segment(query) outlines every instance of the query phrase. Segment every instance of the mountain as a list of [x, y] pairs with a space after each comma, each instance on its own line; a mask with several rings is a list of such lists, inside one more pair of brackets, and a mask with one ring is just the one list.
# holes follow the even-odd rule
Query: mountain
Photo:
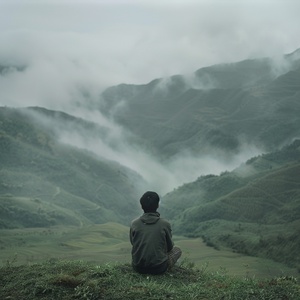
[[103, 130], [92, 123], [73, 117], [61, 112], [55, 112], [40, 108], [17, 109], [9, 108], [0, 108], [0, 161], [1, 165], [0, 174], [0, 228], [27, 227], [40, 227], [60, 224], [67, 225], [80, 225], [94, 223], [103, 223], [109, 221], [115, 221], [127, 224], [137, 213], [137, 200], [141, 193], [139, 185], [143, 186], [144, 182], [139, 175], [115, 162], [106, 160], [88, 151], [73, 147], [58, 141], [56, 131], [60, 126], [71, 127], [83, 131], [88, 129], [91, 135], [93, 130], [99, 135]]
[[300, 140], [295, 140], [292, 144], [274, 152], [252, 158], [238, 168], [231, 172], [225, 172], [218, 176], [214, 175], [201, 176], [194, 182], [186, 184], [163, 197], [161, 208], [162, 213], [173, 222], [175, 231], [180, 234], [196, 237], [203, 237], [207, 244], [217, 248], [222, 247], [228, 247], [236, 251], [251, 255], [267, 257], [300, 268], [299, 250], [300, 246], [300, 181], [299, 177], [300, 171]]
[[200, 69], [190, 77], [178, 75], [162, 79], [156, 79], [145, 85], [135, 85], [123, 84], [109, 88], [102, 94], [102, 98], [98, 105], [98, 109], [141, 138], [155, 154], [167, 159], [183, 151], [187, 150], [198, 155], [214, 152], [223, 154], [230, 158], [238, 153], [245, 143], [255, 145], [267, 151], [271, 151], [291, 142], [293, 138], [300, 135], [300, 120], [299, 116], [300, 108], [299, 96], [300, 90], [300, 49], [292, 54], [282, 57], [278, 62], [268, 58], [248, 60], [235, 63], [217, 65]]

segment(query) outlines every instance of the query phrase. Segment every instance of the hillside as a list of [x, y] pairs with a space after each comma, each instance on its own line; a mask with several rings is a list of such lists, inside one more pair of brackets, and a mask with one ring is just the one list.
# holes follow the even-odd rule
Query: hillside
[[174, 224], [174, 230], [184, 235], [203, 237], [207, 244], [216, 248], [229, 247], [235, 251], [251, 255], [266, 257], [292, 265], [300, 267], [300, 259], [299, 255], [300, 241], [299, 234], [300, 222], [299, 218], [300, 212], [300, 141], [296, 140], [293, 144], [275, 152], [250, 159], [243, 165], [231, 172], [225, 172], [219, 176], [214, 175], [200, 176], [196, 182], [183, 185], [163, 198], [162, 211]]
[[59, 125], [58, 116], [63, 122], [60, 126], [77, 126], [81, 128], [96, 126], [93, 124], [64, 114], [47, 111], [48, 115], [55, 115], [56, 119], [46, 117], [45, 109], [43, 115], [28, 109], [0, 108], [0, 145], [1, 149], [0, 190], [0, 228], [29, 227], [45, 227], [59, 224], [70, 225], [78, 225], [94, 223], [103, 223], [109, 221], [116, 221], [128, 224], [129, 220], [136, 215], [137, 208], [136, 199], [140, 194], [139, 185], [143, 186], [143, 180], [139, 175], [115, 162], [106, 160], [91, 153], [62, 143], [57, 140], [54, 124]]
[[213, 153], [230, 158], [237, 154], [245, 144], [254, 145], [268, 151], [274, 150], [286, 143], [290, 143], [294, 137], [300, 134], [299, 102], [300, 86], [300, 64], [299, 50], [294, 53], [283, 57], [280, 63], [266, 58], [213, 66], [197, 70], [191, 78], [180, 75], [173, 76], [169, 78], [156, 79], [145, 85], [133, 85], [123, 84], [107, 89], [103, 94], [98, 106], [101, 111], [112, 117], [119, 123], [144, 140], [150, 149], [158, 155], [167, 159], [185, 150], [200, 155]]

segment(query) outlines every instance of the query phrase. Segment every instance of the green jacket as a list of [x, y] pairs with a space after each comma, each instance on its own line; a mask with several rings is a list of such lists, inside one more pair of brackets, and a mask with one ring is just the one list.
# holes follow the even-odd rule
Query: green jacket
[[173, 246], [171, 228], [170, 223], [160, 217], [160, 215], [157, 211], [156, 213], [145, 213], [139, 218], [132, 221], [130, 229], [130, 241], [132, 245], [132, 265], [135, 270], [141, 273], [150, 273], [157, 274], [165, 272], [168, 266], [168, 257], [167, 253], [172, 250]]

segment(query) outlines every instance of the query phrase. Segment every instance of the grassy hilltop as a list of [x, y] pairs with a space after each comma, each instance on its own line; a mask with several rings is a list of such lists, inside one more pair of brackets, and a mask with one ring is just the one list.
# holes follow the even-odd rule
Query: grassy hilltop
[[234, 278], [221, 273], [211, 273], [203, 269], [193, 269], [189, 266], [177, 266], [172, 270], [163, 275], [155, 276], [140, 275], [134, 272], [129, 264], [110, 264], [94, 265], [78, 261], [48, 261], [41, 264], [15, 267], [10, 265], [0, 268], [0, 278], [1, 282], [0, 293], [1, 299], [59, 299], [63, 300], [76, 299], [116, 299], [124, 300], [139, 299], [151, 300], [164, 299], [246, 299], [261, 299], [284, 299], [288, 300], [299, 299], [300, 295], [300, 287], [295, 277], [280, 277], [269, 280], [259, 280], [251, 278]]

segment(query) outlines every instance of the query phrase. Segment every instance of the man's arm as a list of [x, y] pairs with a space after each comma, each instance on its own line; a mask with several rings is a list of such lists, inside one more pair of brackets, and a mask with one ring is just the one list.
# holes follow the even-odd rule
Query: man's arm
[[172, 233], [171, 226], [168, 222], [168, 224], [166, 228], [166, 240], [167, 248], [167, 252], [170, 252], [173, 248], [174, 244], [172, 240]]
[[133, 245], [132, 232], [132, 228], [130, 227], [129, 237], [131, 245]]

